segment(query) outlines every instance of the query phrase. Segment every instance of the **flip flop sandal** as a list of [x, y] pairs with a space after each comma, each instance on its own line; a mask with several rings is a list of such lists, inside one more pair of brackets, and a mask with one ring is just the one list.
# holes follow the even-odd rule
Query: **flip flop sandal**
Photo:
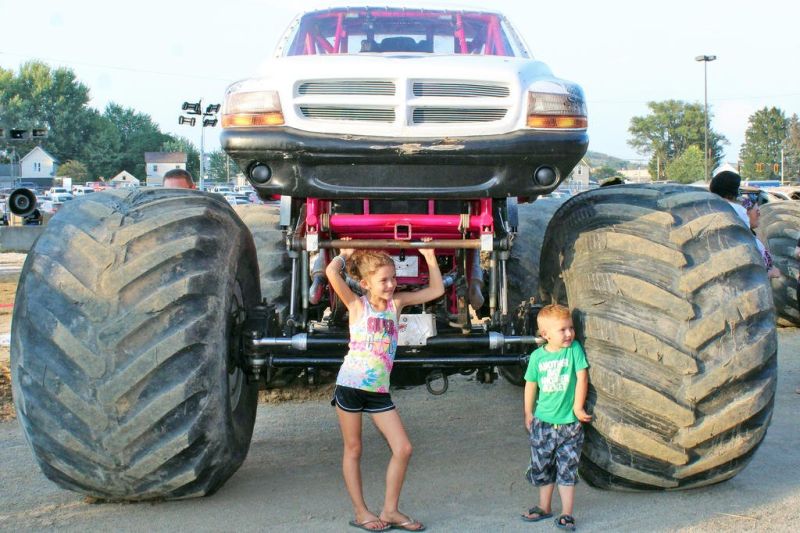
[[550, 518], [554, 515], [550, 512], [550, 513], [546, 512], [538, 506], [534, 506], [528, 510], [528, 515], [535, 514], [539, 515], [536, 517], [532, 517], [524, 515], [525, 514], [521, 515], [521, 519], [526, 522], [537, 522], [546, 519]]
[[[401, 523], [397, 523], [387, 522], [392, 529], [397, 529], [406, 531], [417, 532], [421, 532], [426, 530], [426, 526], [414, 519], [410, 519]], [[414, 526], [420, 526], [418, 527], [412, 527]]]
[[555, 526], [560, 529], [571, 531], [575, 531], [576, 529], [575, 519], [571, 515], [565, 514], [555, 519]]
[[372, 520], [369, 520], [359, 523], [354, 520], [349, 521], [349, 525], [355, 528], [367, 531], [384, 532], [389, 530], [393, 526], [388, 525], [382, 528], [370, 528], [366, 526], [370, 524], [382, 522], [380, 519], [376, 519]]

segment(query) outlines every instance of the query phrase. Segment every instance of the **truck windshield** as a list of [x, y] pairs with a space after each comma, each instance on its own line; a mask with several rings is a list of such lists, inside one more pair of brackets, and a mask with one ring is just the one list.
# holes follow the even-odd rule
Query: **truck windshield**
[[439, 10], [376, 8], [341, 8], [307, 13], [301, 17], [295, 33], [290, 37], [288, 47], [283, 51], [285, 55], [388, 53], [459, 54], [471, 54], [527, 57], [519, 39], [503, 17], [494, 13]]

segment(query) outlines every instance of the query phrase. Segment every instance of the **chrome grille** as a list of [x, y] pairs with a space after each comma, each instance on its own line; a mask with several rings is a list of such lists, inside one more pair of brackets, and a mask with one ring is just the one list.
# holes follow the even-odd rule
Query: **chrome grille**
[[504, 98], [510, 95], [509, 87], [488, 84], [447, 82], [419, 81], [413, 83], [412, 88], [414, 96], [445, 97], [487, 97]]
[[390, 96], [395, 95], [395, 87], [394, 83], [390, 81], [368, 80], [314, 80], [301, 83], [298, 88], [298, 95], [367, 95]]
[[463, 108], [427, 107], [413, 109], [413, 124], [438, 123], [457, 123], [480, 122], [490, 122], [500, 120], [506, 115], [506, 109], [490, 108]]
[[342, 120], [359, 121], [382, 122], [394, 122], [395, 118], [394, 108], [386, 106], [365, 107], [345, 106], [319, 105], [300, 105], [299, 110], [304, 117], [309, 119], [326, 120]]

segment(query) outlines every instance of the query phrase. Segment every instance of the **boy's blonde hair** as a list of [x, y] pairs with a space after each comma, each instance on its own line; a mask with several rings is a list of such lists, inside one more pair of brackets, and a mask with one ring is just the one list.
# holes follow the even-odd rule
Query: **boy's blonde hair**
[[542, 308], [537, 315], [537, 325], [541, 330], [545, 321], [552, 319], [571, 319], [571, 311], [566, 307], [559, 304], [551, 304]]
[[367, 249], [359, 249], [354, 251], [347, 262], [348, 270], [351, 277], [358, 280], [363, 280], [367, 277], [375, 272], [381, 267], [390, 265], [395, 266], [393, 259], [386, 252], [382, 251]]

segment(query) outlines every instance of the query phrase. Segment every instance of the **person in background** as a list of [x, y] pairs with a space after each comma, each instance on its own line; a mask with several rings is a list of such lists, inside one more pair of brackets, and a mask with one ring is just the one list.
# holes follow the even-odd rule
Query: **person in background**
[[759, 226], [760, 222], [760, 206], [746, 195], [741, 202], [747, 213], [750, 229], [756, 241], [757, 247], [764, 261], [769, 278], [780, 278], [781, 274], [778, 268], [774, 266], [774, 262], [770, 253], [765, 246], [756, 235], [756, 230]]
[[[800, 272], [798, 273], [797, 288], [797, 295], [796, 293], [798, 310], [800, 310]], [[796, 259], [800, 260], [800, 239], [799, 237], [794, 250], [794, 255]], [[800, 395], [800, 386], [798, 386], [795, 392]]]
[[723, 171], [716, 174], [712, 179], [709, 186], [710, 192], [716, 194], [726, 200], [731, 206], [739, 217], [750, 228], [749, 218], [745, 209], [737, 200], [739, 193], [739, 188], [741, 183], [741, 179], [740, 175], [732, 171]]
[[163, 181], [163, 188], [176, 188], [195, 189], [196, 187], [191, 174], [183, 169], [177, 168], [171, 170], [164, 174]]

